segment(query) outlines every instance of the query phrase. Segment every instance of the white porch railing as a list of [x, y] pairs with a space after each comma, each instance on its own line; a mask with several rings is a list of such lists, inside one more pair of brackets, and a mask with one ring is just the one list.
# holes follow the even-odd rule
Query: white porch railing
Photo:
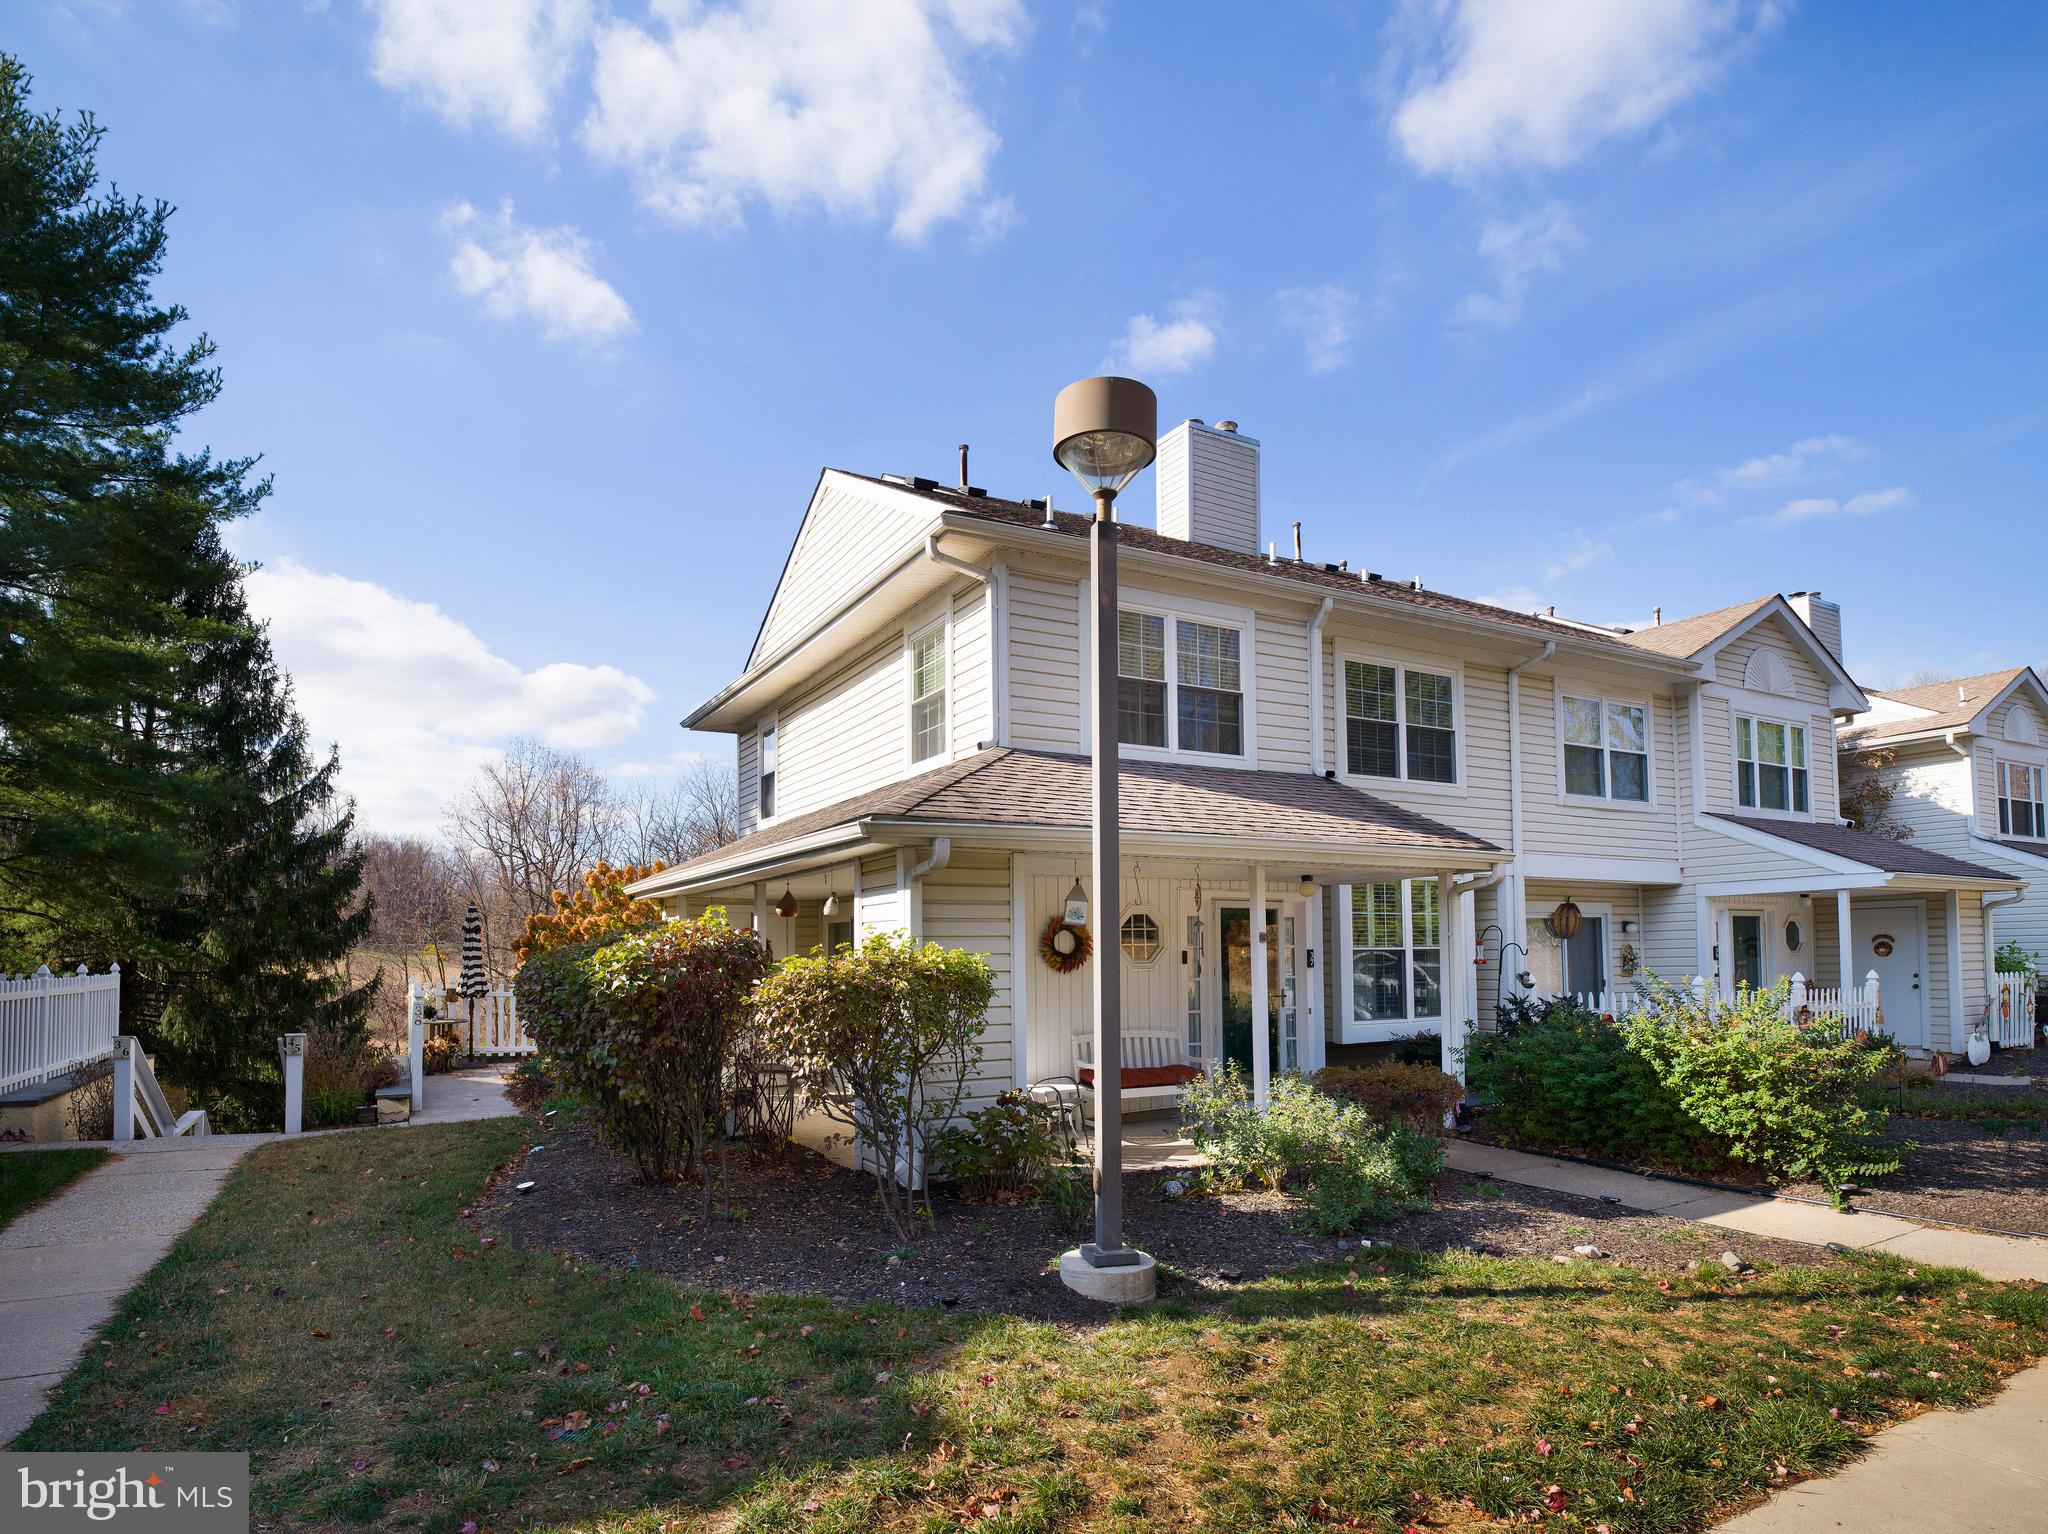
[[[536, 1054], [537, 1045], [518, 1018], [516, 996], [510, 988], [501, 988], [476, 999], [474, 1017], [474, 1055], [481, 1058], [505, 1058]], [[450, 1027], [465, 1049], [469, 1046], [471, 1025], [468, 1000], [456, 994], [435, 989], [424, 993], [425, 999], [433, 1001], [439, 1014], [434, 1022]]]
[[27, 976], [0, 976], [0, 1093], [50, 1080], [88, 1062], [110, 1056], [119, 1025], [119, 969], [113, 964], [105, 974], [90, 974], [82, 964], [74, 974], [54, 975], [45, 967]]
[[1788, 1015], [1797, 1021], [1803, 1012], [1814, 1022], [1838, 1021], [1844, 1034], [1867, 1034], [1879, 1031], [1882, 1025], [1879, 978], [1876, 970], [1868, 972], [1862, 984], [1844, 993], [1840, 987], [1817, 987], [1809, 985], [1802, 974], [1793, 974], [1787, 1005]]
[[1992, 1041], [2003, 1048], [2033, 1048], [2036, 1042], [2038, 977], [2032, 973], [2000, 973], [1995, 976], [1997, 987], [1990, 999], [1989, 1018]]

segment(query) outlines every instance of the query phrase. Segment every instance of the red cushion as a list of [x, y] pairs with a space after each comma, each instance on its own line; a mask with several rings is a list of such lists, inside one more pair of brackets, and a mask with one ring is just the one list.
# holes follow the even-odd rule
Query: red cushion
[[[1122, 1087], [1127, 1090], [1142, 1087], [1177, 1087], [1201, 1078], [1205, 1074], [1201, 1068], [1185, 1064], [1175, 1064], [1161, 1067], [1126, 1068], [1120, 1073]], [[1093, 1067], [1081, 1066], [1078, 1078], [1083, 1085], [1092, 1085], [1095, 1079]]]

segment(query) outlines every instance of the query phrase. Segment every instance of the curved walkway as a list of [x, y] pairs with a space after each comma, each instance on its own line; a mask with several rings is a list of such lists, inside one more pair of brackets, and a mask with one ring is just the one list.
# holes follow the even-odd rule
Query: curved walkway
[[[45, 1392], [69, 1371], [124, 1295], [201, 1215], [237, 1161], [256, 1146], [284, 1137], [276, 1133], [104, 1142], [117, 1155], [42, 1205], [25, 1212], [0, 1232], [0, 1445], [10, 1442], [41, 1409]], [[510, 1066], [491, 1064], [427, 1078], [423, 1110], [411, 1123], [435, 1124], [516, 1114], [503, 1088]], [[11, 1154], [35, 1150], [27, 1146], [8, 1148]]]
[[[1932, 1411], [1882, 1433], [1865, 1456], [1833, 1475], [1800, 1483], [1718, 1527], [1733, 1534], [2044, 1534], [2048, 1518], [2048, 1363], [2022, 1371], [1987, 1405], [1963, 1412]], [[1970, 1268], [1994, 1279], [2048, 1281], [2048, 1241], [1922, 1225], [1890, 1216], [1843, 1212], [1795, 1201], [1724, 1193], [1667, 1180], [1460, 1141], [1447, 1146], [1447, 1165], [1496, 1180], [1613, 1201], [1625, 1207], [1742, 1233], [1891, 1254], [1912, 1261]]]

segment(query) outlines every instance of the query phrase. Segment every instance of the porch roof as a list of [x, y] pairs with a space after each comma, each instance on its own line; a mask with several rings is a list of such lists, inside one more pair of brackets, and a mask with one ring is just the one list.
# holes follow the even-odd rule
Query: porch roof
[[1721, 820], [1816, 851], [1890, 874], [2005, 884], [2022, 883], [2013, 876], [1905, 842], [1896, 841], [1854, 828], [1826, 823], [1726, 814], [1710, 813], [1709, 818]]
[[[1306, 773], [1245, 770], [1182, 763], [1125, 760], [1119, 767], [1120, 830], [1152, 851], [1182, 843], [1192, 852], [1214, 853], [1219, 843], [1236, 845], [1255, 858], [1262, 843], [1276, 856], [1298, 861], [1306, 847], [1335, 864], [1356, 856], [1383, 863], [1390, 855], [1406, 855], [1419, 867], [1459, 870], [1488, 868], [1507, 855], [1491, 843], [1343, 784]], [[992, 839], [1043, 840], [1044, 833], [1084, 838], [1091, 819], [1091, 761], [1085, 756], [1008, 748], [992, 748], [899, 782], [781, 822], [628, 887], [637, 896], [668, 894], [743, 877], [753, 868], [798, 851], [840, 849], [861, 841], [890, 841], [980, 831]]]

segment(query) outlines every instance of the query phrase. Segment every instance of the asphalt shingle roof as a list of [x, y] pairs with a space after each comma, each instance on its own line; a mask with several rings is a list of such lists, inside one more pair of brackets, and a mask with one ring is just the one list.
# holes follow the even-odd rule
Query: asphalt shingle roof
[[1688, 658], [1746, 620], [1776, 599], [1773, 594], [1745, 602], [1634, 631], [1624, 636], [1623, 642], [1634, 647], [1678, 658]]
[[1845, 744], [1860, 745], [1927, 732], [1962, 728], [2000, 692], [2025, 671], [2026, 667], [2011, 667], [1998, 671], [1893, 690], [1873, 691], [1869, 695], [1930, 712], [1866, 722], [1856, 720], [1842, 730]]
[[[1241, 837], [1251, 840], [1328, 843], [1333, 850], [1368, 848], [1452, 855], [1464, 862], [1500, 851], [1491, 843], [1358, 790], [1311, 774], [1240, 770], [1178, 763], [1126, 762], [1120, 767], [1120, 827], [1127, 832]], [[663, 873], [663, 883], [838, 826], [869, 820], [913, 822], [942, 834], [948, 825], [1005, 825], [1085, 829], [1090, 822], [1091, 760], [1079, 755], [995, 748], [896, 783], [778, 823]]]
[[1709, 816], [1886, 872], [1942, 877], [2011, 881], [2012, 876], [1904, 842], [1896, 841], [1861, 830], [1825, 823], [1714, 813]]

